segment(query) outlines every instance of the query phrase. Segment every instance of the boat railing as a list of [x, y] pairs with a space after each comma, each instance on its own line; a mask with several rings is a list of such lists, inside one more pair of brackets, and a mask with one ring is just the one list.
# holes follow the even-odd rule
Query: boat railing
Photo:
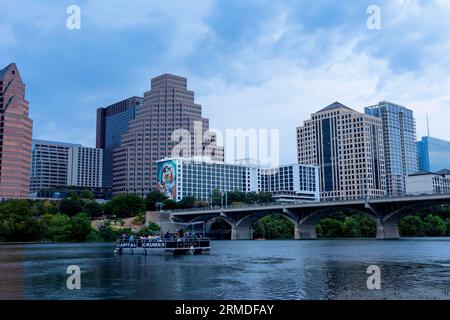
[[116, 247], [121, 248], [178, 248], [205, 247], [209, 247], [210, 238], [201, 237], [187, 237], [183, 238], [156, 238], [150, 239], [146, 238], [130, 239], [118, 239], [116, 242]]

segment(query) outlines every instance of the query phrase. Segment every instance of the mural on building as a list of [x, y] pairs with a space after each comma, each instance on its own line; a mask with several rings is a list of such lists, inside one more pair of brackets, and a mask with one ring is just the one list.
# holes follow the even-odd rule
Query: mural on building
[[158, 190], [170, 199], [176, 200], [176, 163], [173, 161], [166, 161], [168, 162], [158, 163]]

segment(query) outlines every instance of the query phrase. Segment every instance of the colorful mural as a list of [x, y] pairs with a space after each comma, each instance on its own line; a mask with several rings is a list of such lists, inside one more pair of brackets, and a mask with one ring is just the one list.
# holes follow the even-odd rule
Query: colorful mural
[[176, 200], [176, 163], [172, 160], [164, 162], [158, 163], [158, 190], [170, 199]]

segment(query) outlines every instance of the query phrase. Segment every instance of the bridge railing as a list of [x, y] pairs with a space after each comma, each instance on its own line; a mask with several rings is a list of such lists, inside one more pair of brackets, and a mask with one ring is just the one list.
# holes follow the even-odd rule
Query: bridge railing
[[[357, 198], [359, 199], [338, 200], [326, 199], [322, 199], [318, 202], [304, 201], [275, 202], [261, 203], [255, 204], [251, 204], [244, 206], [211, 206], [195, 208], [191, 208], [170, 210], [161, 210], [161, 212], [170, 213], [177, 213], [202, 211], [221, 210], [240, 209], [244, 209], [261, 208], [273, 206], [283, 206], [320, 203], [340, 203], [352, 201], [367, 201], [367, 198]], [[445, 194], [443, 193], [441, 194], [425, 194], [415, 195], [393, 196], [386, 196], [370, 198], [368, 202], [375, 200], [402, 199], [408, 199], [426, 197], [431, 197], [450, 196], [450, 193]]]
[[308, 203], [306, 202], [269, 202], [271, 203], [250, 204], [247, 206], [211, 206], [195, 208], [178, 209], [172, 210], [161, 210], [161, 212], [171, 213], [182, 212], [203, 211], [219, 210], [232, 209], [242, 209], [251, 208], [268, 207], [276, 205], [297, 204]]

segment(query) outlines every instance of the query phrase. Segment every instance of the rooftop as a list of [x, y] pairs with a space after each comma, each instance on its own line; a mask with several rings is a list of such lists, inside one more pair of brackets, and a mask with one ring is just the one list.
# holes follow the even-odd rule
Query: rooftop
[[439, 171], [434, 173], [432, 172], [427, 171], [423, 171], [417, 172], [413, 174], [408, 175], [410, 176], [414, 176], [431, 175], [439, 175], [443, 176], [446, 175], [450, 175], [450, 170], [448, 169], [443, 169]]
[[4, 68], [0, 70], [0, 79], [3, 79], [4, 75], [7, 73], [11, 66], [13, 66], [13, 63], [10, 64]]
[[345, 109], [350, 111], [354, 111], [354, 110], [338, 102], [335, 102], [324, 108], [317, 112], [322, 112], [329, 111], [337, 109]]

